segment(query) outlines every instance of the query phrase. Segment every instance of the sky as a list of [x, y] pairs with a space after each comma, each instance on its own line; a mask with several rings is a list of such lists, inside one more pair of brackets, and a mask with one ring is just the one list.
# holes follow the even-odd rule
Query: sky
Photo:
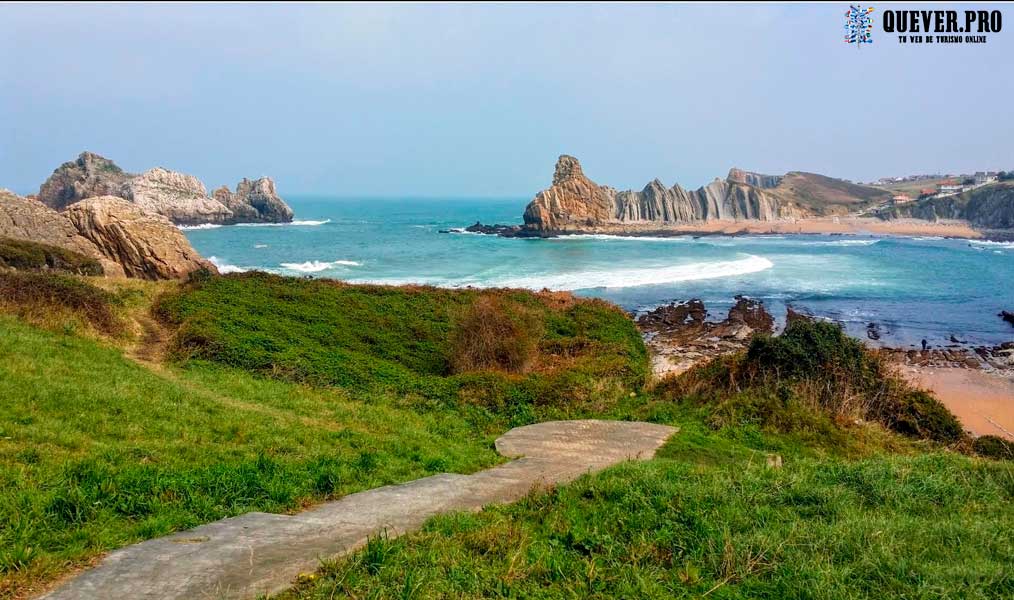
[[[734, 167], [775, 174], [798, 169], [861, 181], [903, 174], [1014, 169], [1011, 59], [1014, 55], [1014, 5], [875, 5], [874, 44], [858, 47], [843, 42], [844, 2], [811, 5], [681, 4], [0, 4], [0, 187], [31, 194], [58, 165], [89, 149], [136, 173], [158, 165], [198, 176], [210, 189], [247, 177], [272, 176], [281, 194], [348, 196], [529, 197], [549, 184], [558, 154], [576, 155], [592, 180], [622, 189], [638, 189], [656, 177], [668, 185], [700, 186]], [[980, 45], [903, 45], [882, 30], [880, 20], [885, 9], [1000, 9], [1010, 24]]]

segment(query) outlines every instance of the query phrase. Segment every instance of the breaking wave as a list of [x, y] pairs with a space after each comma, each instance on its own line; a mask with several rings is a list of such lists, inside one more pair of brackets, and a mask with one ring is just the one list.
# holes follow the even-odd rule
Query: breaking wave
[[212, 263], [218, 270], [221, 274], [236, 273], [242, 273], [251, 270], [250, 268], [241, 267], [224, 262], [219, 259], [215, 256], [209, 256], [208, 261]]
[[273, 227], [296, 226], [317, 226], [324, 225], [331, 222], [330, 218], [322, 220], [295, 220], [285, 223], [240, 223], [235, 225], [239, 227]]
[[177, 225], [178, 229], [186, 231], [187, 230], [194, 230], [217, 229], [223, 226], [220, 224], [215, 224], [205, 223], [207, 224], [187, 225]]
[[487, 286], [508, 287], [518, 287], [532, 289], [570, 290], [600, 288], [619, 288], [729, 277], [764, 271], [774, 266], [770, 260], [760, 256], [751, 255], [739, 260], [697, 263], [660, 267], [650, 267], [614, 270], [590, 270], [548, 275], [538, 275], [490, 281]]
[[289, 270], [307, 273], [319, 272], [341, 266], [359, 266], [362, 264], [356, 261], [340, 260], [330, 262], [322, 261], [308, 261], [300, 263], [281, 263], [280, 266]]

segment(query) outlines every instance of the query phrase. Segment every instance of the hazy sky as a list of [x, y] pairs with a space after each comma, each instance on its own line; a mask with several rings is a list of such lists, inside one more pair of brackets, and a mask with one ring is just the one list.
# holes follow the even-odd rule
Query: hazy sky
[[1007, 26], [984, 45], [903, 46], [881, 30], [884, 3], [876, 3], [875, 43], [858, 49], [841, 41], [845, 2], [819, 5], [340, 5], [32, 5], [0, 4], [0, 186], [33, 193], [55, 167], [86, 149], [103, 154], [132, 172], [159, 165], [197, 175], [210, 189], [249, 176], [271, 175], [284, 194], [451, 196], [530, 196], [549, 183], [558, 154], [577, 155], [593, 180], [621, 188], [639, 188], [652, 178], [695, 188], [735, 166], [771, 174], [800, 169], [860, 180], [895, 174], [1013, 168], [1014, 5], [913, 5], [908, 8], [999, 8]]

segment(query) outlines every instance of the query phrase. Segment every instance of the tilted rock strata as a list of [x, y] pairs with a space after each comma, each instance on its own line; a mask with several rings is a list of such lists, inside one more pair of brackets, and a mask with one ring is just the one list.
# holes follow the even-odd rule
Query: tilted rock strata
[[[695, 191], [688, 191], [677, 185], [667, 189], [657, 178], [639, 192], [629, 191], [618, 192], [609, 186], [599, 186], [585, 176], [576, 158], [564, 155], [559, 158], [551, 187], [539, 193], [526, 209], [524, 216], [526, 230], [547, 232], [574, 232], [602, 226], [645, 223], [674, 224], [711, 220], [732, 220], [743, 219], [766, 220], [805, 216], [805, 212], [796, 206], [782, 201], [764, 188], [738, 181], [718, 179]], [[765, 185], [777, 184], [777, 178], [734, 170], [731, 174], [745, 181], [751, 181]]]
[[175, 279], [184, 278], [192, 272], [203, 268], [215, 272], [215, 267], [199, 255], [191, 246], [186, 237], [163, 216], [146, 212], [136, 205], [123, 199], [111, 196], [103, 196], [84, 200], [69, 206], [64, 213], [81, 235], [91, 241], [104, 256], [119, 263], [127, 276], [148, 279]]
[[75, 227], [65, 215], [57, 212], [38, 201], [22, 197], [6, 190], [0, 190], [0, 236], [20, 240], [43, 243], [72, 251], [98, 260], [107, 276], [123, 276], [124, 272], [120, 265], [104, 256], [92, 242], [79, 234]]

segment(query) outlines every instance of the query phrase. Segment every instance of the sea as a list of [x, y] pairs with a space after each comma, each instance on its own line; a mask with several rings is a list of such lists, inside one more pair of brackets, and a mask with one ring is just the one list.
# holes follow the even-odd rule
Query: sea
[[476, 222], [519, 224], [528, 198], [492, 199], [286, 197], [296, 216], [291, 224], [255, 224], [182, 228], [194, 247], [225, 273], [258, 270], [294, 277], [330, 278], [360, 283], [400, 284], [415, 283], [446, 287], [512, 287], [571, 291], [578, 295], [606, 299], [635, 314], [672, 302], [698, 298], [704, 301], [711, 319], [722, 319], [739, 294], [762, 300], [780, 324], [788, 307], [842, 323], [850, 334], [866, 340], [869, 323], [876, 323], [882, 335], [879, 343], [896, 346], [949, 345], [953, 339], [972, 345], [992, 345], [1014, 340], [1014, 327], [997, 317], [1001, 310], [1014, 310], [1014, 243], [921, 237], [888, 237], [868, 235], [778, 235], [635, 237], [579, 235], [545, 239], [507, 238], [463, 232], [463, 228]]

